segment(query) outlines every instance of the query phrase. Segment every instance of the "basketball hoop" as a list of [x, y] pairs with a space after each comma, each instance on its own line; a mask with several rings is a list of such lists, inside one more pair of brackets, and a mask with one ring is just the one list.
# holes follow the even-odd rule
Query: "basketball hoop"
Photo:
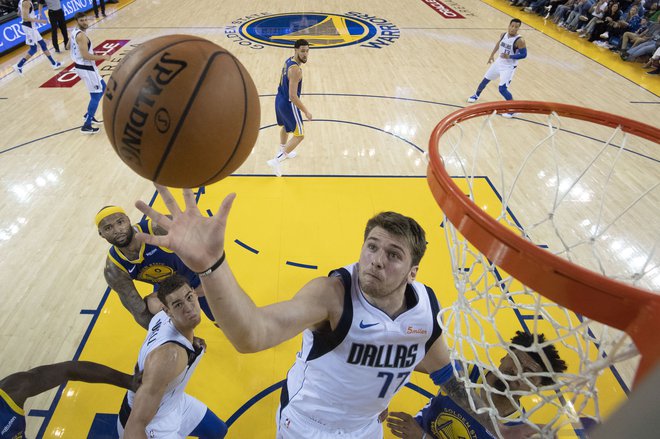
[[[565, 104], [528, 101], [505, 101], [474, 105], [449, 114], [435, 127], [429, 142], [428, 184], [446, 219], [445, 226], [459, 298], [455, 304], [442, 312], [446, 333], [455, 344], [452, 354], [456, 360], [479, 367], [482, 378], [488, 371], [500, 376], [492, 349], [509, 352], [508, 339], [496, 325], [505, 308], [518, 313], [525, 312], [533, 334], [544, 332], [548, 341], [523, 350], [535, 352], [551, 343], [563, 345], [570, 358], [565, 358], [570, 367], [566, 373], [547, 372], [556, 384], [528, 392], [542, 400], [530, 411], [526, 403], [522, 421], [536, 425], [543, 423], [538, 432], [553, 434], [584, 416], [600, 419], [596, 380], [603, 370], [636, 354], [635, 345], [641, 356], [634, 383], [643, 378], [660, 359], [660, 345], [654, 338], [660, 331], [660, 296], [648, 290], [660, 290], [658, 260], [657, 199], [660, 188], [657, 167], [646, 173], [639, 164], [659, 166], [643, 155], [658, 152], [660, 130], [633, 120], [603, 112]], [[641, 233], [639, 270], [613, 264], [602, 249], [630, 243], [625, 236], [614, 236], [630, 224]], [[485, 202], [478, 185], [483, 178], [499, 198], [498, 206]], [[549, 404], [557, 411], [541, 422], [531, 419]], [[500, 392], [486, 385], [484, 401], [492, 403], [491, 392], [513, 398], [517, 392]], [[525, 204], [532, 204], [530, 219], [518, 216]], [[492, 420], [507, 421], [494, 410], [490, 410]], [[517, 118], [507, 119], [496, 116], [503, 113], [516, 113]], [[631, 183], [627, 171], [640, 180]], [[613, 202], [619, 190], [625, 195]], [[480, 388], [464, 379], [467, 387]], [[588, 206], [585, 212], [579, 211], [583, 204]]]

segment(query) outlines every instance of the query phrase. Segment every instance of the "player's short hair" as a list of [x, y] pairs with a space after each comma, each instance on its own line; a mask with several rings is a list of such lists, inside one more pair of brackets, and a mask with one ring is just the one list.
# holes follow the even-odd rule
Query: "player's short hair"
[[[546, 372], [561, 373], [567, 370], [567, 366], [565, 361], [561, 359], [557, 350], [554, 345], [548, 345], [543, 348], [543, 351], [551, 367], [551, 372], [547, 369], [539, 353], [535, 352], [523, 351], [527, 354]], [[521, 331], [517, 331], [515, 336], [511, 340], [511, 344], [526, 347], [530, 347], [534, 342], [534, 335], [530, 333]], [[554, 381], [551, 377], [543, 376], [541, 383], [543, 385], [550, 385], [554, 383]], [[546, 341], [544, 334], [537, 334], [538, 344], [542, 344]], [[515, 350], [514, 345], [511, 349]]]
[[412, 260], [412, 265], [414, 266], [419, 264], [426, 250], [426, 244], [425, 233], [422, 227], [413, 219], [395, 212], [387, 211], [389, 212], [382, 212], [370, 219], [367, 223], [364, 234], [365, 241], [373, 228], [377, 226], [396, 236], [404, 237], [407, 241], [411, 250]]
[[294, 44], [294, 48], [297, 49], [301, 47], [302, 46], [309, 46], [309, 42], [307, 40], [303, 39], [297, 39]]
[[167, 278], [158, 284], [157, 297], [165, 306], [169, 306], [166, 301], [166, 298], [175, 291], [184, 286], [189, 285], [188, 280], [184, 277], [178, 274], [174, 274]]
[[509, 24], [514, 23], [522, 24], [521, 20], [517, 18], [513, 18], [510, 22], [511, 23]]
[[85, 12], [79, 11], [74, 14], [74, 19], [77, 20], [86, 16]]

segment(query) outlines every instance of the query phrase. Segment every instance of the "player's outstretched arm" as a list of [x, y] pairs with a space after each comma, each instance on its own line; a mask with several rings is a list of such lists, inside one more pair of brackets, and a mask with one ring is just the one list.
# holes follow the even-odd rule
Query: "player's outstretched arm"
[[96, 363], [84, 361], [68, 361], [59, 363], [37, 367], [28, 371], [12, 374], [0, 381], [0, 388], [8, 394], [16, 404], [23, 408], [25, 400], [58, 386], [70, 380], [94, 383], [104, 383], [128, 389], [137, 389], [140, 380], [134, 380], [133, 376], [118, 371], [109, 367]]
[[172, 343], [166, 343], [149, 354], [145, 363], [142, 379], [142, 384], [135, 394], [130, 415], [125, 427], [124, 439], [147, 439], [145, 429], [156, 414], [168, 385], [186, 368], [188, 357], [186, 351], [181, 347]]
[[303, 287], [293, 299], [259, 308], [239, 285], [232, 272], [228, 260], [223, 260], [226, 228], [230, 209], [235, 198], [235, 193], [227, 196], [214, 216], [210, 217], [203, 216], [196, 205], [194, 193], [184, 188], [185, 210], [181, 210], [167, 188], [155, 185], [173, 217], [171, 219], [157, 212], [142, 201], [135, 204], [138, 208], [168, 231], [167, 235], [160, 236], [137, 234], [136, 238], [141, 241], [172, 249], [192, 271], [203, 272], [223, 261], [209, 274], [201, 277], [206, 297], [218, 325], [239, 352], [255, 352], [272, 347], [296, 335], [305, 329], [328, 319], [328, 311], [333, 300], [341, 296], [343, 289], [340, 279], [320, 278], [313, 280]]
[[107, 257], [104, 272], [104, 276], [109, 286], [118, 293], [120, 299], [123, 305], [133, 316], [136, 322], [145, 329], [148, 329], [149, 324], [153, 316], [149, 310], [145, 302], [140, 296], [130, 276], [119, 268]]

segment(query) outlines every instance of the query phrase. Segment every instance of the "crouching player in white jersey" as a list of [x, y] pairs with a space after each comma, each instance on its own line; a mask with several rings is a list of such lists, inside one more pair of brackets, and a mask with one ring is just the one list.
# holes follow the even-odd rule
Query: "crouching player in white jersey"
[[190, 435], [204, 439], [213, 439], [224, 438], [228, 427], [204, 404], [183, 392], [204, 352], [204, 342], [194, 338], [194, 328], [201, 322], [200, 309], [196, 294], [184, 277], [176, 274], [161, 283], [157, 293], [164, 306], [164, 310], [158, 313], [152, 318], [146, 338], [140, 350], [136, 368], [143, 373], [141, 386], [136, 392], [128, 391], [121, 406], [118, 422], [118, 432], [126, 438], [183, 439]]
[[[467, 101], [471, 103], [475, 102], [479, 99], [480, 95], [490, 81], [499, 78], [499, 93], [507, 100], [514, 99], [508, 89], [516, 69], [518, 60], [526, 58], [527, 52], [525, 41], [518, 33], [522, 22], [518, 19], [511, 19], [507, 32], [502, 34], [491, 54], [488, 60], [488, 64], [492, 64], [486, 73], [483, 80], [479, 85], [474, 95], [470, 96]], [[512, 113], [506, 113], [502, 116], [509, 117], [513, 117]], [[498, 56], [495, 60], [495, 55], [499, 52]]]
[[83, 125], [80, 131], [85, 134], [95, 134], [101, 129], [92, 125], [101, 123], [94, 117], [97, 109], [106, 87], [106, 83], [101, 77], [98, 71], [95, 60], [107, 60], [111, 58], [106, 55], [97, 55], [93, 53], [91, 42], [85, 31], [89, 26], [88, 18], [83, 12], [77, 12], [74, 16], [78, 27], [73, 30], [70, 54], [75, 66], [76, 72], [81, 79], [85, 84], [91, 96], [86, 113], [83, 117]]
[[[367, 222], [359, 262], [334, 271], [327, 277], [316, 278], [305, 285], [291, 300], [258, 308], [239, 285], [225, 259], [224, 248], [226, 224], [235, 193], [226, 197], [217, 213], [210, 218], [201, 215], [191, 190], [183, 190], [186, 208], [183, 213], [167, 188], [156, 185], [172, 215], [169, 219], [142, 202], [135, 204], [169, 233], [161, 236], [137, 234], [137, 240], [172, 249], [192, 269], [200, 273], [202, 284], [218, 325], [239, 352], [265, 351], [303, 332], [303, 346], [288, 374], [277, 416], [278, 438], [330, 439], [339, 436], [346, 438], [375, 439], [384, 437], [378, 418], [394, 395], [408, 381], [413, 370], [430, 373], [433, 380], [460, 405], [470, 409], [465, 388], [453, 375], [448, 351], [437, 322], [439, 307], [434, 291], [415, 280], [426, 245], [424, 230], [412, 219], [393, 212], [383, 212]], [[490, 425], [489, 416], [475, 415], [485, 425]]]
[[[21, 28], [26, 38], [25, 44], [29, 47], [27, 55], [20, 60], [14, 67], [15, 71], [21, 76], [23, 75], [23, 68], [25, 64], [37, 51], [37, 43], [39, 45], [51, 64], [52, 68], [56, 70], [61, 68], [62, 64], [58, 61], [54, 60], [49, 50], [46, 43], [41, 36], [36, 25], [40, 23], [44, 24], [48, 22], [42, 19], [38, 19], [34, 11], [34, 6], [30, 0], [20, 0], [18, 3], [18, 14], [21, 18]], [[41, 6], [39, 14], [41, 16]]]

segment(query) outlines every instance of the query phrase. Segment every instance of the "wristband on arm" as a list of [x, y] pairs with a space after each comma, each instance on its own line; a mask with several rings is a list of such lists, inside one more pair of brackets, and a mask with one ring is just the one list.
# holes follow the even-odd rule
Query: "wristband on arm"
[[527, 49], [525, 48], [521, 48], [515, 54], [509, 55], [509, 59], [514, 59], [514, 60], [526, 58], [527, 54]]
[[437, 371], [433, 372], [429, 375], [432, 380], [437, 386], [441, 386], [451, 378], [453, 377], [454, 371], [460, 372], [464, 369], [461, 364], [457, 362], [453, 363], [451, 362], [446, 365]]

